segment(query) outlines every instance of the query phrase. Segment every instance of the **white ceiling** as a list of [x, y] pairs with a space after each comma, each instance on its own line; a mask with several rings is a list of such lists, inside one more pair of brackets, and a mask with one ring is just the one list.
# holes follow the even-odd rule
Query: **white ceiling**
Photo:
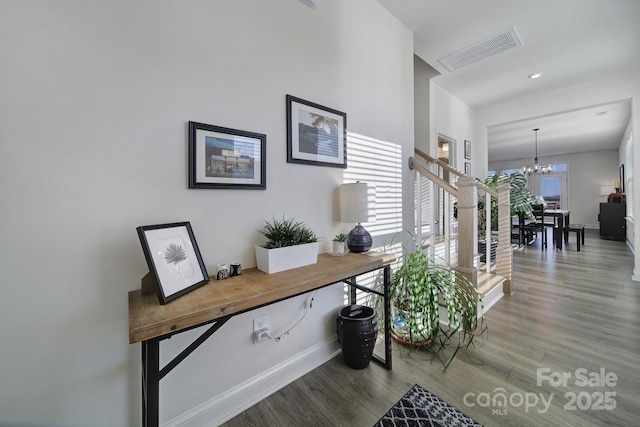
[[[640, 0], [634, 0], [429, 0], [377, 0], [414, 33], [414, 52], [441, 74], [433, 79], [436, 83], [471, 107], [476, 109], [539, 92], [551, 92], [566, 85], [595, 79], [606, 73], [637, 70], [640, 81]], [[538, 135], [538, 152], [540, 157], [549, 155], [618, 148], [631, 112], [631, 102], [625, 101], [599, 106], [587, 106], [579, 110], [495, 126], [488, 131], [489, 161], [534, 157], [534, 128], [540, 128]], [[441, 58], [513, 27], [522, 45], [452, 72], [437, 62]], [[541, 78], [533, 80], [526, 77], [537, 72], [543, 73]]]

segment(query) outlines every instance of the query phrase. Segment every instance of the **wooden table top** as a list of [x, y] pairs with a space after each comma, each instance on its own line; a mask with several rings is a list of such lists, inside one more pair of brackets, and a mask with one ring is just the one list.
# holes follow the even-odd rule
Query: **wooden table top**
[[569, 210], [555, 209], [545, 209], [544, 212], [545, 215], [554, 216], [567, 216], [570, 212]]
[[174, 333], [209, 322], [225, 316], [239, 313], [339, 282], [344, 279], [378, 269], [390, 265], [396, 256], [379, 252], [371, 252], [364, 254], [350, 253], [343, 257], [336, 257], [326, 254], [319, 255], [317, 264], [310, 265], [273, 274], [267, 274], [255, 268], [243, 270], [242, 275], [223, 280], [212, 280], [208, 283], [164, 305], [160, 305], [155, 292], [145, 293], [139, 290], [129, 292], [129, 339], [131, 344]]

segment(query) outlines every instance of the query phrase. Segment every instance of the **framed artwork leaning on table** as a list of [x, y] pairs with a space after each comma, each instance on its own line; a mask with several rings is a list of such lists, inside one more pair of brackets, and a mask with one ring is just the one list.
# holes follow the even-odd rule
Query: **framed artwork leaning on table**
[[156, 290], [160, 304], [165, 304], [209, 282], [209, 278], [195, 239], [191, 226], [189, 222], [174, 223], [142, 226], [136, 228], [151, 275], [155, 281]]

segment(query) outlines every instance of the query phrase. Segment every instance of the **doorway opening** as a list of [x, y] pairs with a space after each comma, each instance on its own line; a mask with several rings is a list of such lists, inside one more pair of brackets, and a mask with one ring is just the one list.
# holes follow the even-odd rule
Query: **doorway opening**
[[[454, 210], [445, 208], [446, 195], [443, 189], [439, 188], [435, 195], [438, 208], [435, 221], [436, 227], [435, 226], [436, 235], [447, 235], [447, 231], [445, 229], [445, 223], [454, 224], [453, 211]], [[454, 154], [455, 146], [455, 140], [452, 139], [438, 133], [437, 146], [437, 158], [442, 162], [451, 165], [451, 160], [455, 158]], [[451, 183], [451, 179], [455, 177], [447, 170], [441, 168], [439, 171], [440, 178], [447, 182]], [[449, 222], [445, 221], [446, 215], [450, 215]]]

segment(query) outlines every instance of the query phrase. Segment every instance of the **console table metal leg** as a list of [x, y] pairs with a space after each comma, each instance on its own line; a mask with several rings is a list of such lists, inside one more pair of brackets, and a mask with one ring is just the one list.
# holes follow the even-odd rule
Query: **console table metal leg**
[[[350, 304], [353, 305], [357, 303], [357, 290], [355, 286], [350, 286], [349, 291], [350, 289], [349, 300]], [[356, 284], [356, 277], [354, 276], [349, 279], [351, 283]]]
[[205, 331], [179, 354], [160, 370], [159, 356], [160, 341], [169, 337], [167, 334], [163, 337], [142, 342], [142, 427], [157, 427], [159, 424], [159, 384], [161, 379], [179, 364], [202, 344], [231, 318], [232, 314], [218, 319]]
[[384, 365], [386, 369], [391, 370], [392, 368], [391, 339], [391, 301], [390, 292], [391, 270], [390, 266], [384, 267], [384, 298], [383, 296], [384, 304], [384, 329], [385, 351], [385, 363]]
[[356, 293], [358, 289], [362, 291], [375, 294], [383, 298], [384, 308], [384, 332], [385, 354], [384, 359], [374, 353], [372, 360], [389, 370], [392, 370], [391, 333], [391, 312], [390, 308], [391, 300], [390, 294], [391, 278], [391, 267], [387, 266], [383, 268], [383, 287], [382, 291], [361, 286], [356, 283], [356, 277], [352, 277], [348, 279], [344, 279], [343, 282], [350, 286], [349, 293], [349, 304], [356, 304]]
[[159, 384], [160, 380], [159, 373], [159, 341], [155, 340], [150, 340], [141, 342], [142, 348], [142, 427], [157, 427], [159, 424]]
[[389, 370], [392, 369], [391, 333], [391, 299], [390, 295], [391, 267], [386, 265], [383, 270], [383, 288], [382, 292], [375, 290], [365, 288], [357, 285], [353, 281], [347, 284], [351, 284], [351, 291], [354, 292], [356, 287], [366, 292], [371, 292], [383, 297], [384, 323], [384, 344], [385, 348], [384, 353], [384, 359], [376, 354], [373, 355], [372, 360]]

